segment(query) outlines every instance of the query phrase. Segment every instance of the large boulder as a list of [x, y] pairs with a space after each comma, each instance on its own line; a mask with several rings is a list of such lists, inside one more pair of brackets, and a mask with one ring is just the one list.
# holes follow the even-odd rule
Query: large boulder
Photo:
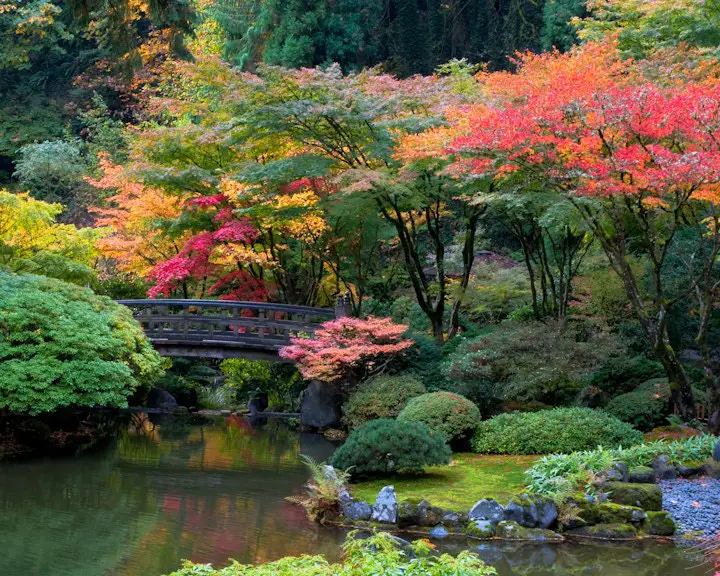
[[646, 511], [658, 511], [662, 509], [662, 492], [659, 486], [655, 484], [610, 482], [605, 484], [605, 488], [610, 492], [610, 500], [615, 503], [641, 508]]
[[398, 517], [398, 504], [395, 492], [393, 486], [386, 486], [379, 491], [372, 513], [372, 520], [379, 522], [396, 524]]
[[653, 460], [653, 469], [656, 480], [675, 480], [677, 477], [677, 470], [670, 462], [670, 457], [662, 455]]
[[624, 524], [626, 523], [637, 524], [643, 521], [646, 517], [646, 513], [642, 508], [613, 503], [592, 503], [586, 501], [578, 503], [579, 514], [585, 525], [602, 524]]
[[313, 428], [322, 429], [339, 426], [342, 414], [341, 408], [343, 399], [337, 385], [312, 380], [302, 395], [300, 406], [300, 419], [302, 424]]
[[259, 413], [263, 412], [268, 408], [269, 402], [268, 394], [264, 391], [256, 391], [253, 396], [248, 402], [248, 409], [251, 414]]
[[506, 521], [515, 522], [524, 527], [530, 528], [539, 527], [545, 529], [551, 527], [556, 521], [558, 517], [558, 510], [556, 505], [550, 498], [539, 496], [528, 496], [526, 493], [511, 499], [504, 511], [504, 518]]
[[151, 389], [147, 397], [146, 406], [151, 409], [161, 410], [165, 410], [169, 411], [178, 408], [178, 403], [172, 394], [161, 388], [156, 387]]
[[435, 526], [441, 523], [443, 519], [444, 511], [440, 508], [431, 506], [431, 504], [424, 499], [419, 502], [407, 499], [400, 503], [398, 507], [398, 525], [402, 527], [413, 526]]
[[504, 519], [504, 507], [493, 499], [482, 499], [475, 504], [471, 509], [468, 515], [469, 520], [486, 520], [496, 524]]
[[720, 463], [720, 441], [718, 441], [715, 446], [714, 448], [713, 455], [713, 460], [716, 462]]
[[352, 501], [345, 504], [342, 507], [343, 516], [350, 521], [365, 521], [370, 519], [372, 515], [373, 509], [368, 503], [361, 501]]

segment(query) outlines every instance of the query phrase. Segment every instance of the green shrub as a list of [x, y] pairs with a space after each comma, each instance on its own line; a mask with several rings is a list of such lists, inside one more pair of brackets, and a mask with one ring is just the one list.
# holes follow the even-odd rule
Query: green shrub
[[372, 475], [384, 475], [398, 472], [421, 471], [426, 466], [448, 464], [451, 453], [440, 434], [431, 430], [424, 424], [417, 422], [403, 422], [387, 419], [379, 419], [367, 423], [353, 431], [347, 440], [332, 456], [331, 463], [334, 467], [342, 469], [352, 468], [353, 475], [367, 476]]
[[500, 454], [536, 454], [567, 453], [602, 446], [612, 447], [633, 445], [643, 441], [642, 434], [630, 425], [601, 411], [585, 408], [555, 408], [557, 409], [533, 412], [502, 414], [481, 423], [478, 427], [472, 441], [473, 450], [479, 453]]
[[164, 362], [151, 346], [130, 310], [106, 298], [95, 295], [88, 289], [56, 280], [35, 276], [19, 276], [0, 273], [0, 408], [32, 415], [72, 406], [125, 406], [127, 399], [138, 386], [148, 383], [162, 375]]
[[455, 557], [448, 554], [437, 555], [432, 552], [434, 547], [426, 540], [419, 540], [410, 545], [411, 550], [402, 550], [396, 538], [388, 533], [375, 533], [368, 538], [358, 538], [355, 532], [351, 532], [343, 547], [345, 562], [341, 564], [331, 564], [322, 556], [287, 557], [270, 563], [253, 567], [236, 563], [222, 569], [213, 569], [211, 565], [199, 565], [186, 562], [183, 568], [175, 572], [169, 576], [370, 576], [394, 574], [412, 576], [492, 576], [497, 572], [482, 562], [477, 555], [468, 551], [462, 551]]
[[[614, 338], [605, 332], [585, 323], [574, 323], [563, 328], [552, 322], [543, 323], [535, 322], [528, 324], [505, 323], [486, 335], [461, 343], [442, 365], [448, 381], [453, 382], [452, 389], [458, 391], [463, 383], [475, 390], [489, 391], [493, 395], [507, 401], [538, 401], [551, 405], [560, 405], [572, 403], [594, 369], [605, 358], [618, 356], [621, 350]], [[468, 396], [477, 401], [474, 395]]]
[[413, 377], [405, 375], [399, 375], [393, 376], [383, 375], [371, 379], [361, 384], [357, 391], [347, 400], [343, 407], [344, 421], [350, 428], [356, 428], [365, 423], [380, 418], [395, 418], [407, 404], [409, 400], [426, 392], [425, 386]]
[[619, 395], [611, 399], [605, 408], [607, 412], [643, 431], [649, 431], [656, 427], [667, 423], [670, 392], [670, 388], [666, 378], [657, 378], [643, 383], [631, 392]]
[[630, 392], [640, 384], [649, 380], [665, 376], [662, 365], [656, 361], [648, 359], [644, 354], [637, 354], [605, 359], [592, 373], [588, 380], [588, 385], [602, 390], [606, 395], [613, 396], [624, 393]]
[[481, 419], [480, 411], [474, 403], [462, 396], [449, 392], [441, 391], [418, 396], [409, 401], [407, 405], [398, 416], [398, 420], [404, 422], [420, 422], [425, 424], [432, 430], [439, 432], [447, 442], [469, 438]]
[[553, 454], [539, 459], [526, 473], [526, 481], [531, 492], [556, 497], [568, 494], [593, 475], [607, 470], [616, 462], [623, 462], [631, 467], [651, 465], [656, 457], [667, 454], [673, 464], [702, 461], [711, 456], [715, 445], [720, 438], [709, 435], [705, 435], [670, 442], [660, 441], [639, 444], [627, 448], [609, 449], [601, 448], [564, 454]]

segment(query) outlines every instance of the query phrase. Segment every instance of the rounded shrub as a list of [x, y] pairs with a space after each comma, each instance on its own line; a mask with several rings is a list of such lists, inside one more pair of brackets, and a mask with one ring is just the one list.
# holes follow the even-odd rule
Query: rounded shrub
[[[667, 419], [670, 414], [669, 408], [671, 393], [667, 378], [654, 378], [641, 384], [631, 392], [619, 395], [611, 399], [604, 408], [607, 412], [645, 432], [651, 431], [657, 427], [667, 425]], [[697, 401], [703, 403], [705, 394], [700, 390], [693, 387], [694, 396]]]
[[534, 412], [502, 414], [480, 423], [472, 440], [472, 447], [475, 452], [493, 454], [540, 454], [563, 453], [593, 449], [601, 446], [609, 448], [626, 447], [643, 441], [643, 435], [627, 423], [602, 411], [585, 408], [556, 408], [556, 409]]
[[480, 411], [474, 403], [462, 396], [449, 392], [441, 391], [421, 395], [412, 399], [398, 416], [398, 421], [409, 422], [421, 422], [425, 424], [431, 429], [440, 433], [446, 441], [461, 440], [465, 438], [469, 438], [481, 419]]
[[670, 389], [667, 379], [659, 378], [642, 383], [634, 391], [616, 396], [609, 401], [605, 408], [606, 411], [619, 419], [629, 423], [643, 431], [649, 431], [656, 427], [667, 423]]
[[448, 464], [451, 452], [440, 434], [431, 430], [424, 424], [417, 422], [404, 422], [388, 419], [379, 419], [364, 424], [352, 432], [346, 442], [335, 452], [330, 461], [334, 467], [343, 469], [352, 468], [351, 474], [361, 476], [384, 475], [400, 472], [411, 472], [422, 471], [425, 466]]
[[148, 384], [163, 374], [164, 361], [152, 347], [129, 309], [79, 286], [39, 276], [4, 274], [0, 273], [0, 408], [22, 414], [35, 415], [67, 407], [126, 406], [128, 397], [141, 385]]
[[405, 375], [390, 376], [382, 375], [371, 379], [361, 384], [357, 391], [351, 395], [343, 406], [345, 424], [351, 428], [356, 428], [367, 422], [380, 418], [396, 418], [410, 399], [427, 392], [425, 386], [413, 377]]

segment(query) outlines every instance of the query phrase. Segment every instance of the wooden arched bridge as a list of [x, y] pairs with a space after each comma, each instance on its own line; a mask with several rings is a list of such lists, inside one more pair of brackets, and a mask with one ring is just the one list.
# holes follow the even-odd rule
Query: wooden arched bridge
[[188, 357], [264, 359], [279, 360], [278, 351], [287, 344], [293, 335], [312, 335], [319, 324], [347, 314], [348, 304], [346, 299], [340, 298], [335, 309], [298, 306], [259, 302], [249, 302], [214, 300], [163, 299], [137, 300], [121, 300], [117, 302], [129, 307], [156, 349], [164, 356]]

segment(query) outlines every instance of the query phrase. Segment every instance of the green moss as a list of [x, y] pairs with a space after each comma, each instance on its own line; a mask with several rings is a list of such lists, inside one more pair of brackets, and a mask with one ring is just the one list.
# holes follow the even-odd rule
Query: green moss
[[524, 484], [524, 471], [532, 465], [536, 457], [518, 456], [484, 456], [473, 454], [454, 454], [452, 465], [426, 468], [424, 475], [397, 475], [382, 479], [353, 484], [351, 491], [356, 498], [373, 503], [379, 490], [386, 485], [394, 485], [399, 500], [410, 499], [425, 499], [435, 506], [458, 511], [468, 511], [480, 498], [492, 498], [505, 504], [510, 498], [523, 490]]
[[467, 535], [475, 538], [484, 539], [492, 538], [495, 534], [495, 530], [491, 523], [487, 521], [470, 521], [465, 528], [465, 532]]
[[610, 482], [605, 485], [606, 489], [610, 491], [610, 498], [612, 502], [629, 506], [636, 506], [641, 508], [646, 511], [658, 511], [662, 509], [662, 493], [660, 487], [654, 484]]
[[672, 536], [675, 532], [675, 524], [670, 515], [667, 511], [650, 511], [641, 526], [642, 532], [652, 535], [659, 536]]
[[583, 521], [588, 524], [621, 524], [641, 521], [644, 517], [645, 513], [641, 508], [614, 503], [589, 503], [584, 499], [578, 502], [579, 514]]
[[507, 540], [516, 540], [541, 542], [546, 541], [560, 541], [564, 538], [558, 534], [550, 530], [535, 528], [529, 528], [523, 527], [515, 522], [503, 521], [497, 525], [496, 532], [497, 537]]
[[568, 534], [601, 539], [632, 539], [637, 537], [637, 531], [634, 526], [627, 524], [598, 524], [596, 525], [583, 527], [569, 531]]

